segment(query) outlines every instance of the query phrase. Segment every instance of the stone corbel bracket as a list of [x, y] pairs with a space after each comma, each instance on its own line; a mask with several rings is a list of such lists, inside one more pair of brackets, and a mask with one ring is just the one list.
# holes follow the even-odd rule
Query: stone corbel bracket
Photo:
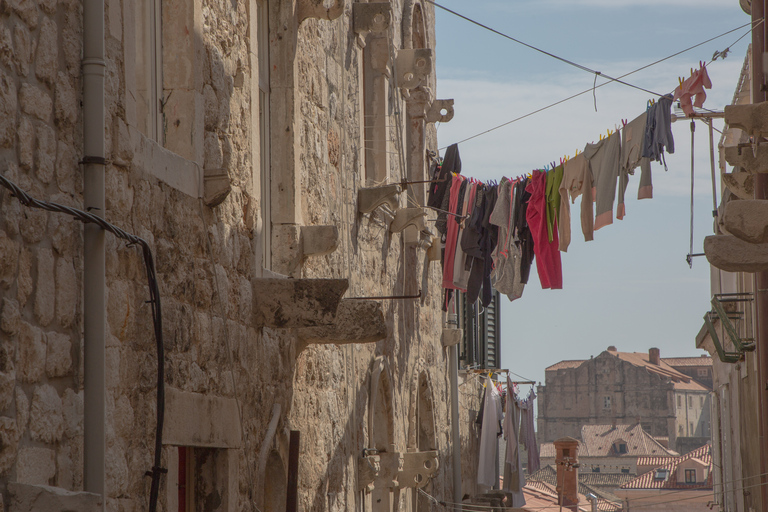
[[399, 208], [399, 195], [402, 191], [402, 187], [397, 184], [391, 184], [382, 186], [362, 188], [358, 189], [358, 210], [360, 213], [367, 214], [372, 212], [377, 208], [385, 204], [389, 207], [391, 211], [397, 211]]
[[433, 101], [427, 113], [426, 120], [429, 123], [437, 123], [435, 122], [446, 123], [451, 121], [454, 116], [454, 99], [442, 99]]
[[298, 0], [296, 9], [299, 26], [305, 20], [309, 18], [332, 21], [341, 16], [345, 8], [345, 0], [334, 0], [332, 7], [325, 7], [324, 0]]
[[768, 243], [768, 200], [751, 200], [730, 201], [725, 205], [722, 222], [726, 230], [731, 234], [744, 241], [754, 244], [763, 244]]
[[395, 217], [390, 227], [390, 232], [395, 233], [401, 233], [408, 227], [413, 227], [417, 229], [417, 234], [426, 229], [425, 219], [426, 215], [426, 211], [423, 208], [415, 207], [400, 209], [396, 212]]
[[725, 158], [728, 163], [735, 167], [740, 167], [750, 174], [763, 173], [768, 173], [768, 146], [764, 145], [758, 145], [755, 151], [747, 147], [731, 146], [725, 148]]
[[399, 50], [396, 57], [395, 68], [397, 76], [396, 82], [397, 86], [408, 90], [413, 89], [425, 83], [432, 70], [433, 53], [431, 49], [421, 49], [403, 49]]
[[203, 194], [203, 199], [206, 205], [212, 208], [222, 203], [230, 193], [231, 189], [231, 181], [226, 169], [204, 169]]
[[745, 241], [730, 235], [711, 235], [704, 238], [704, 250], [706, 257], [710, 264], [719, 269], [730, 272], [745, 272], [750, 273], [768, 270], [768, 243], [756, 244]]
[[734, 172], [732, 173], [726, 173], [721, 175], [723, 183], [734, 195], [740, 199], [752, 199], [754, 196], [754, 179], [753, 175], [746, 172]]
[[401, 452], [383, 453], [361, 457], [359, 461], [358, 470], [359, 489], [371, 491], [375, 488], [424, 488], [436, 472], [439, 466], [438, 451], [425, 451], [423, 452]]
[[348, 279], [293, 279], [263, 278], [254, 280], [253, 307], [255, 325], [276, 328], [300, 328], [331, 325], [335, 322], [340, 302], [348, 287]]
[[725, 122], [731, 127], [737, 128], [741, 129], [751, 136], [762, 136], [768, 133], [768, 101], [755, 104], [735, 105], [729, 105], [724, 108], [724, 114]]
[[299, 277], [302, 263], [308, 256], [321, 256], [331, 253], [338, 247], [339, 241], [338, 227], [331, 225], [303, 226], [291, 224], [273, 226], [273, 268], [280, 273], [294, 277]]
[[335, 320], [332, 324], [325, 326], [308, 327], [297, 329], [297, 336], [300, 341], [299, 352], [309, 344], [335, 344], [339, 345], [355, 343], [373, 343], [386, 338], [388, 332], [381, 303], [376, 301], [352, 299], [343, 299], [339, 305]]
[[370, 33], [384, 34], [391, 25], [392, 13], [391, 4], [388, 2], [373, 2], [365, 3], [355, 2], [353, 4], [352, 14], [354, 31], [358, 36], [357, 43], [360, 48], [365, 48], [365, 37]]

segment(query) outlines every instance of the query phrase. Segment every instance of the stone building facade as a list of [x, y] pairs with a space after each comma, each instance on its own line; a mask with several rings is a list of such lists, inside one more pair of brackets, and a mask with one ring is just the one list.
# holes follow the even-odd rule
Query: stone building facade
[[659, 349], [651, 348], [648, 353], [619, 352], [612, 346], [599, 355], [588, 360], [563, 361], [547, 368], [545, 375], [545, 386], [538, 386], [539, 407], [538, 412], [538, 438], [540, 442], [550, 442], [562, 436], [579, 437], [583, 425], [606, 424], [640, 424], [645, 432], [657, 437], [671, 449], [675, 449], [680, 438], [702, 438], [702, 445], [710, 435], [710, 390], [692, 378], [669, 365], [661, 358]]
[[[145, 240], [154, 253], [162, 308], [166, 394], [158, 510], [284, 510], [289, 478], [291, 431], [299, 431], [298, 510], [428, 510], [428, 503], [417, 487], [446, 500], [473, 489], [455, 489], [451, 451], [458, 441], [451, 428], [449, 347], [461, 337], [443, 328], [439, 260], [424, 209], [425, 185], [402, 182], [424, 180], [437, 144], [434, 123], [452, 118], [452, 101], [434, 99], [434, 7], [421, 0], [359, 2], [304, 0], [125, 0], [87, 1], [11, 0], [0, 19], [0, 173], [34, 197], [90, 211]], [[158, 364], [142, 254], [109, 234], [94, 234], [69, 216], [23, 206], [4, 190], [0, 197], [0, 486], [5, 510], [147, 510], [149, 499], [156, 429]], [[474, 433], [468, 419], [461, 424], [463, 470], [472, 474]], [[104, 285], [93, 293], [91, 284], [99, 251], [88, 238], [103, 236]], [[461, 407], [476, 410], [479, 393], [461, 395]], [[82, 295], [103, 293], [103, 303], [94, 309]], [[104, 421], [87, 413], [99, 408], [99, 392], [104, 392]], [[103, 208], [88, 198], [99, 187], [103, 176]], [[86, 88], [103, 75], [102, 95]], [[99, 459], [98, 435], [104, 435], [104, 457]], [[91, 352], [88, 335], [104, 352]]]

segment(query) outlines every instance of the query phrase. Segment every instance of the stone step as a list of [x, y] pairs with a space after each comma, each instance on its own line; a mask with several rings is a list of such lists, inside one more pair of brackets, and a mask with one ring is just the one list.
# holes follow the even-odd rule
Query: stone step
[[725, 158], [728, 163], [735, 167], [740, 167], [749, 174], [764, 173], [768, 172], [768, 146], [762, 145], [757, 147], [756, 155], [752, 147], [746, 147], [730, 146], [725, 148]]
[[347, 279], [292, 279], [262, 278], [254, 280], [253, 312], [255, 325], [276, 328], [298, 328], [330, 325], [335, 322], [338, 308], [349, 283]]
[[752, 199], [754, 196], [754, 175], [746, 172], [734, 172], [732, 173], [727, 173], [722, 175], [722, 179], [723, 183], [734, 195], [740, 199]]
[[768, 200], [753, 200], [740, 200], [728, 202], [725, 206], [722, 219], [723, 225], [728, 232], [741, 240], [754, 244], [762, 244], [768, 242]]
[[380, 302], [368, 300], [344, 299], [339, 305], [335, 321], [331, 325], [301, 328], [297, 330], [297, 335], [302, 344], [300, 349], [304, 348], [309, 344], [333, 344], [372, 343], [386, 338], [388, 333], [382, 306]]
[[753, 244], [729, 235], [712, 235], [706, 237], [704, 241], [704, 252], [709, 263], [719, 269], [731, 272], [756, 272], [768, 270], [768, 244]]
[[755, 104], [735, 105], [727, 105], [724, 109], [724, 114], [725, 122], [731, 127], [738, 128], [743, 130], [750, 135], [759, 135], [768, 134], [768, 101]]

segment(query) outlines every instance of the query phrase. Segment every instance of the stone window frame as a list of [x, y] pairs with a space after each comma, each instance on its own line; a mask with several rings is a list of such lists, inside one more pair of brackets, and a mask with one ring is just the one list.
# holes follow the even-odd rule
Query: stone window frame
[[603, 397], [603, 410], [607, 410], [612, 408], [612, 397], [607, 395]]

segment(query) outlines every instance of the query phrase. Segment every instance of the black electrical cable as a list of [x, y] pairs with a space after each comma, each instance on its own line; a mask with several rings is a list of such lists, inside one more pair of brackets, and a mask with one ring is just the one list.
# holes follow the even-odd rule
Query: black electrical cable
[[56, 203], [38, 200], [33, 198], [4, 176], [0, 174], [0, 185], [10, 190], [12, 196], [17, 198], [22, 205], [54, 212], [67, 214], [84, 223], [93, 223], [117, 237], [128, 242], [128, 246], [137, 245], [141, 247], [148, 283], [150, 298], [148, 302], [151, 307], [158, 359], [157, 376], [157, 419], [155, 441], [154, 463], [152, 469], [145, 474], [152, 477], [149, 508], [150, 512], [155, 512], [157, 508], [160, 474], [167, 473], [167, 469], [161, 467], [162, 441], [162, 434], [164, 419], [164, 348], [163, 343], [161, 302], [153, 255], [148, 243], [144, 240], [117, 227], [94, 214]]

